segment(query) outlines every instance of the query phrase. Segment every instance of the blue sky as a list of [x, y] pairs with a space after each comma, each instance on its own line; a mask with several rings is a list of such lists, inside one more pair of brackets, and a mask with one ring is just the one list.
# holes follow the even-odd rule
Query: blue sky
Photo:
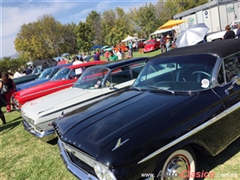
[[1, 5], [0, 6], [0, 57], [10, 56], [16, 52], [14, 45], [14, 41], [18, 32], [19, 32], [20, 28], [24, 23], [28, 23], [36, 21], [40, 17], [45, 14], [52, 14], [56, 20], [60, 21], [63, 24], [74, 22], [77, 24], [81, 21], [85, 21], [86, 18], [91, 11], [94, 10], [101, 13], [107, 10], [114, 9], [117, 7], [123, 8], [126, 12], [130, 9], [137, 7], [137, 8], [147, 3], [151, 2], [154, 4], [159, 0], [111, 0], [107, 1], [101, 0], [63, 0], [0, 0]]

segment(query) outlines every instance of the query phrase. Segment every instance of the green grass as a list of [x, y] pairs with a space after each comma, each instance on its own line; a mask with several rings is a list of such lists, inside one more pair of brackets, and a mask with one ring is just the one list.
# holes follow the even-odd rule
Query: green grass
[[[0, 126], [0, 140], [1, 144], [0, 149], [0, 180], [74, 180], [76, 179], [65, 167], [59, 155], [59, 151], [56, 142], [51, 144], [42, 142], [43, 141], [37, 139], [24, 130], [21, 120], [22, 120], [21, 116], [19, 112], [14, 111], [10, 113], [5, 113], [7, 124]], [[213, 171], [216, 175], [215, 180], [236, 180], [240, 179], [240, 138], [239, 138], [220, 154], [215, 157], [204, 156], [200, 154], [197, 154], [198, 166], [198, 171]], [[134, 53], [134, 57], [147, 56], [153, 56], [158, 54], [161, 52], [159, 51], [144, 54], [138, 52]]]

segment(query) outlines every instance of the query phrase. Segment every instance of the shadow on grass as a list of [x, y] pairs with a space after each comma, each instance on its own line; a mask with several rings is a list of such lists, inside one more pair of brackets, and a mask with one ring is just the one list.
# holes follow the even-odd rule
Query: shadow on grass
[[[197, 171], [195, 172], [200, 172], [204, 171], [205, 172], [209, 172], [213, 170], [213, 169], [219, 165], [223, 164], [228, 160], [230, 159], [238, 153], [240, 152], [240, 138], [239, 138], [236, 140], [223, 151], [221, 153], [214, 157], [200, 154], [201, 153], [196, 153], [197, 163]], [[198, 178], [197, 180], [204, 180], [204, 179], [204, 178]], [[214, 173], [217, 175], [217, 174], [215, 171]], [[225, 173], [229, 173], [231, 172], [227, 172]], [[205, 178], [205, 179], [208, 179], [210, 178]], [[238, 173], [237, 171], [236, 173]]]
[[51, 145], [56, 145], [58, 140], [57, 136], [56, 138], [54, 138], [53, 140], [46, 142]]
[[[21, 123], [20, 119], [19, 121], [15, 121], [16, 120], [21, 118], [16, 118], [16, 119], [9, 122], [7, 122], [7, 124], [0, 126], [0, 130], [1, 134], [4, 134], [13, 129]], [[14, 120], [15, 122], [13, 122]], [[5, 132], [2, 132], [3, 131]]]

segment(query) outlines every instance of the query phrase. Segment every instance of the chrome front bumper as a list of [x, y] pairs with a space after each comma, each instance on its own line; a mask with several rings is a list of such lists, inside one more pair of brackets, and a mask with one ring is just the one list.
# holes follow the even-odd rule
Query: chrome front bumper
[[34, 130], [34, 128], [25, 120], [23, 120], [23, 123], [24, 129], [36, 137], [40, 139], [45, 142], [47, 142], [56, 138], [58, 136], [54, 133], [56, 132], [53, 130], [46, 132], [40, 133]]
[[67, 169], [74, 175], [78, 178], [82, 180], [97, 180], [99, 179], [95, 177], [79, 167], [75, 166], [71, 161], [70, 157], [68, 155], [65, 151], [63, 146], [60, 140], [58, 140], [58, 144], [60, 151], [60, 155]]

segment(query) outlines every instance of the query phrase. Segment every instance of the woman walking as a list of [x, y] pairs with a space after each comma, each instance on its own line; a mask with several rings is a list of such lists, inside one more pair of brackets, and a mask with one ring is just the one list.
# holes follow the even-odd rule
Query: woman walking
[[7, 107], [7, 112], [10, 112], [11, 110], [11, 99], [10, 101], [11, 96], [16, 90], [16, 86], [14, 82], [9, 76], [7, 73], [3, 73], [2, 76], [2, 82], [0, 83], [0, 87], [1, 89], [3, 85], [7, 86], [9, 91], [7, 92], [9, 93], [5, 94], [5, 99], [6, 97], [7, 104], [6, 109]]
[[4, 101], [7, 101], [3, 99], [6, 98], [2, 95], [0, 95], [0, 119], [2, 120], [2, 124], [6, 124], [6, 120], [3, 112], [2, 111], [2, 107], [6, 106], [5, 105]]

